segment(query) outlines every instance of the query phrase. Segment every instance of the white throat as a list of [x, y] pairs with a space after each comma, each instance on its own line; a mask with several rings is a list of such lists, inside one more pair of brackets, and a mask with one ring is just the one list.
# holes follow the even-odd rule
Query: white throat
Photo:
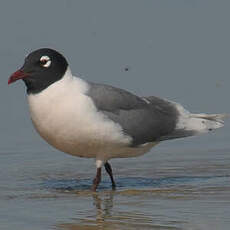
[[54, 83], [38, 94], [32, 94], [28, 95], [28, 102], [32, 121], [39, 134], [50, 144], [62, 151], [74, 155], [88, 157], [97, 157], [94, 155], [107, 148], [106, 146], [121, 145], [126, 145], [130, 143], [131, 138], [123, 134], [121, 127], [108, 119], [103, 113], [99, 112], [91, 99], [87, 94], [87, 91], [90, 87], [88, 83], [79, 78], [72, 76], [70, 69], [68, 68], [62, 79]]

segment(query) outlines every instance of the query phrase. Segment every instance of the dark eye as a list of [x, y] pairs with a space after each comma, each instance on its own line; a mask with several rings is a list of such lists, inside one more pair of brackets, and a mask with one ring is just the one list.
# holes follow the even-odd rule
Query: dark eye
[[48, 60], [42, 59], [44, 60], [40, 60], [40, 64], [43, 65], [45, 65], [46, 64]]
[[49, 57], [47, 56], [42, 56], [40, 59], [40, 65], [43, 67], [47, 68], [51, 65], [51, 61]]

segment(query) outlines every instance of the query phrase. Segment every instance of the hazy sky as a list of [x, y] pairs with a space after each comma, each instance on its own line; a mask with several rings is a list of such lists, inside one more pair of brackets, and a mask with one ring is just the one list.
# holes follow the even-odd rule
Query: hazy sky
[[[0, 2], [0, 20], [1, 36], [0, 51], [2, 75], [0, 79], [1, 125], [1, 148], [7, 148], [13, 143], [20, 146], [21, 143], [31, 143], [40, 141], [33, 129], [28, 112], [25, 94], [25, 88], [22, 82], [17, 82], [8, 88], [7, 81], [9, 75], [22, 65], [25, 55], [36, 48], [47, 47], [54, 48], [62, 52], [68, 59], [73, 73], [81, 75], [88, 80], [110, 84], [127, 89], [140, 95], [153, 95], [163, 97], [180, 102], [187, 108], [195, 112], [230, 112], [229, 103], [229, 91], [230, 31], [229, 27], [230, 17], [230, 1], [194, 0], [147, 0], [143, 1], [131, 0], [118, 0], [114, 1], [108, 0], [70, 0], [62, 1], [52, 0], [46, 1], [42, 0], [36, 1], [23, 0], [17, 1], [9, 0]], [[124, 71], [127, 66], [130, 71]]]

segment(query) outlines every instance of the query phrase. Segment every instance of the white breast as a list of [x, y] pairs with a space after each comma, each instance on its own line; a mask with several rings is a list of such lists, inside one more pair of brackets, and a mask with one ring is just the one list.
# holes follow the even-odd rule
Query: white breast
[[123, 134], [121, 127], [113, 122], [108, 120], [104, 115], [97, 110], [92, 101], [87, 95], [88, 84], [81, 79], [72, 76], [71, 72], [68, 68], [64, 77], [41, 92], [37, 94], [31, 94], [28, 96], [28, 100], [32, 121], [40, 135], [50, 144], [62, 151], [73, 155], [85, 157], [92, 157], [101, 158], [98, 156], [109, 154], [105, 151], [111, 151], [111, 147], [114, 150], [122, 146], [126, 146], [131, 142], [131, 138]]

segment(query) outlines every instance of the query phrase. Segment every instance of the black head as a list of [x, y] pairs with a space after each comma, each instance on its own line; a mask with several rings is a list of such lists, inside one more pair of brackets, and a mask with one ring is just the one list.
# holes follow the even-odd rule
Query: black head
[[27, 87], [27, 93], [31, 93], [35, 94], [40, 92], [55, 82], [61, 79], [64, 75], [67, 69], [68, 64], [64, 56], [56, 51], [52, 49], [47, 48], [43, 48], [32, 52], [25, 58], [24, 66], [9, 77], [8, 84], [9, 84], [20, 79], [24, 81]]

